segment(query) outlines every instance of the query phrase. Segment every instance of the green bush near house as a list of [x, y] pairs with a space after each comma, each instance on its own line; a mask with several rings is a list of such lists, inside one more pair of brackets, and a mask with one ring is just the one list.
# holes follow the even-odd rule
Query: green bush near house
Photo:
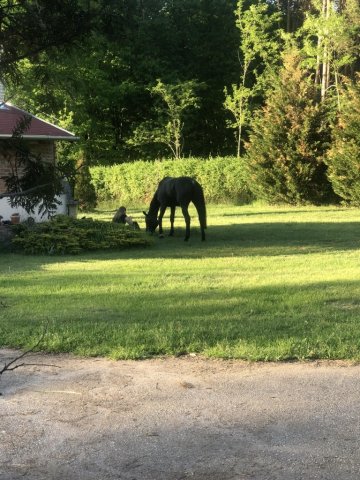
[[86, 218], [77, 220], [66, 216], [58, 215], [48, 222], [39, 223], [32, 226], [24, 224], [14, 226], [13, 229], [15, 234], [11, 241], [10, 248], [15, 251], [30, 254], [60, 255], [69, 254], [77, 254], [88, 251], [99, 250], [111, 250], [128, 248], [133, 247], [144, 247], [149, 245], [149, 240], [143, 236], [141, 232], [133, 230], [127, 226], [113, 223]]
[[140, 161], [109, 166], [98, 166], [90, 168], [91, 177], [96, 193], [99, 202], [112, 202], [123, 203], [127, 205], [139, 205], [148, 203], [151, 199], [160, 180], [166, 176], [191, 176], [200, 182], [204, 190], [206, 201], [214, 203], [223, 202], [230, 202], [238, 204], [248, 204], [254, 199], [247, 184], [244, 160], [233, 157], [217, 157], [208, 159], [190, 158], [179, 160], [153, 161]]

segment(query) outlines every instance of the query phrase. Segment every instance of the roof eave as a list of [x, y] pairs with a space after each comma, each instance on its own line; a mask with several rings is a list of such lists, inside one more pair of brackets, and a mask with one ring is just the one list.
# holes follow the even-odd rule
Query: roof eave
[[[80, 137], [75, 136], [69, 137], [71, 136], [56, 136], [36, 135], [22, 135], [21, 139], [22, 138], [26, 140], [61, 140], [72, 141], [76, 141], [80, 139]], [[0, 139], [8, 139], [13, 137], [12, 135], [6, 134], [0, 134]]]

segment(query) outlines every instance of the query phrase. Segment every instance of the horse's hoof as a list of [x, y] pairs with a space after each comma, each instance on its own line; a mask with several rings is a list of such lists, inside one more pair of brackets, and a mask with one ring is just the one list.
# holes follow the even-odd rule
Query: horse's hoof
[[163, 234], [159, 234], [159, 238], [162, 239], [164, 238], [164, 235]]
[[190, 238], [185, 238], [184, 240], [186, 243], [189, 239]]

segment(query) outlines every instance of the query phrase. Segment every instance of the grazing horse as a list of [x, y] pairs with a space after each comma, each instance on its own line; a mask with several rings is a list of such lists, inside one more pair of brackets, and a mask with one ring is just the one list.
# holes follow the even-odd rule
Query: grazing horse
[[162, 220], [167, 207], [171, 209], [170, 219], [171, 227], [169, 235], [173, 237], [174, 231], [175, 207], [180, 205], [186, 224], [185, 242], [189, 240], [190, 234], [190, 216], [188, 210], [189, 203], [192, 202], [195, 206], [198, 213], [201, 231], [201, 235], [203, 242], [205, 239], [205, 230], [207, 226], [206, 221], [206, 209], [204, 196], [202, 187], [197, 181], [189, 177], [184, 176], [179, 178], [166, 177], [161, 180], [150, 204], [148, 213], [144, 212], [146, 223], [146, 230], [153, 234], [158, 226], [159, 228], [159, 237], [163, 238]]

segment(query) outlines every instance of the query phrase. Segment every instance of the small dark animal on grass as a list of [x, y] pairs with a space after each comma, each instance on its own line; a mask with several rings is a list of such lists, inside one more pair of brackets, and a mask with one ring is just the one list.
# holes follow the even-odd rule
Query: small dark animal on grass
[[161, 180], [150, 204], [148, 213], [144, 212], [146, 223], [146, 230], [153, 234], [158, 226], [159, 228], [159, 235], [161, 239], [163, 235], [162, 220], [167, 207], [171, 208], [170, 219], [171, 226], [169, 235], [173, 237], [174, 231], [175, 207], [180, 205], [186, 224], [185, 242], [189, 240], [190, 234], [190, 223], [191, 219], [188, 210], [191, 201], [194, 205], [198, 213], [201, 232], [201, 237], [204, 242], [205, 238], [205, 229], [207, 228], [206, 215], [206, 208], [203, 190], [200, 184], [195, 179], [185, 176], [177, 178], [167, 177]]

